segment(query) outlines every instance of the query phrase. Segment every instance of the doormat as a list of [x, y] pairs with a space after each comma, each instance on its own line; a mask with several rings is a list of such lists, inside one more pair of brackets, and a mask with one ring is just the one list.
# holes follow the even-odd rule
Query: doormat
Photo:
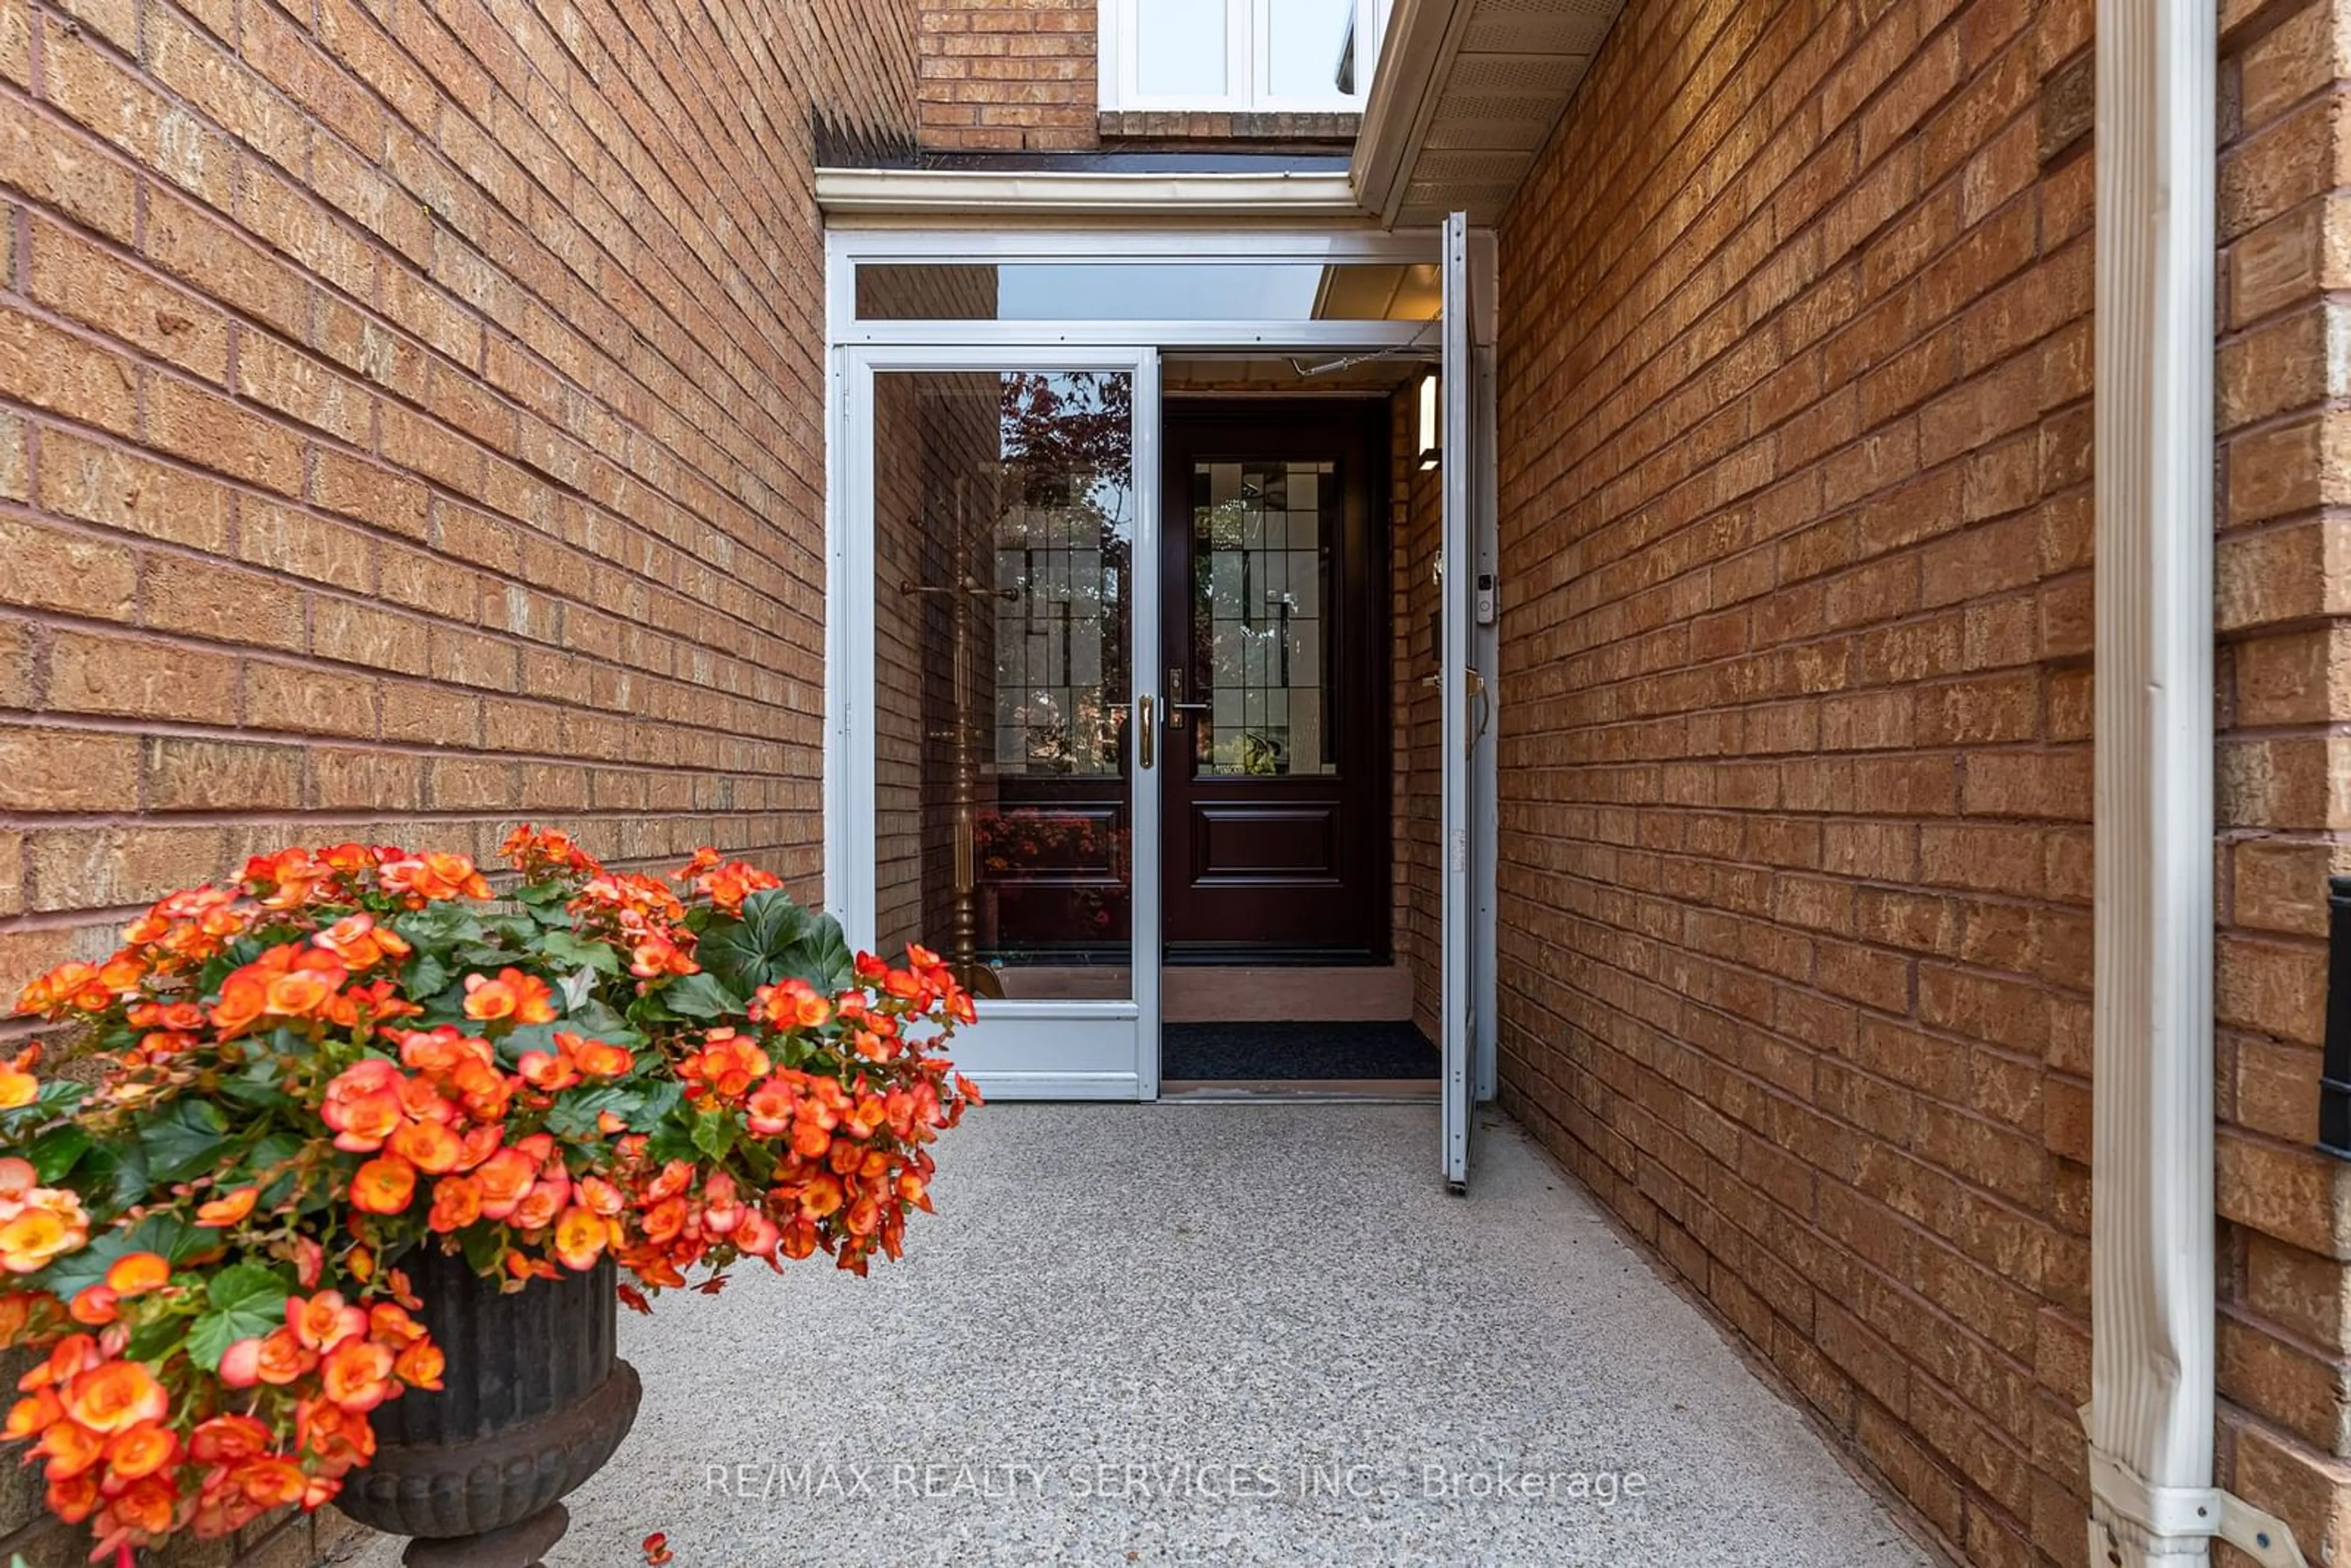
[[1439, 1075], [1439, 1054], [1413, 1023], [1401, 1021], [1169, 1023], [1162, 1027], [1162, 1081], [1296, 1079], [1437, 1079]]

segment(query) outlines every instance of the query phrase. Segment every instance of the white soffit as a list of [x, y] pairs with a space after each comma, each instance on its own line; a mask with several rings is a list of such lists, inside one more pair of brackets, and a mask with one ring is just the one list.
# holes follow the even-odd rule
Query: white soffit
[[1360, 201], [1391, 227], [1435, 224], [1451, 211], [1467, 210], [1475, 225], [1492, 224], [1517, 189], [1549, 137], [1622, 6], [1622, 0], [1398, 0], [1352, 165]]

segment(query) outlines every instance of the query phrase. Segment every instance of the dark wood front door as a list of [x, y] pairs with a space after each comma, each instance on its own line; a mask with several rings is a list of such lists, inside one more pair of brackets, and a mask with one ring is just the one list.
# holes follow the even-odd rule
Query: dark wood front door
[[1385, 958], [1388, 943], [1386, 773], [1390, 754], [1384, 649], [1384, 404], [1259, 402], [1171, 413], [1164, 445], [1164, 693], [1171, 706], [1163, 779], [1165, 942], [1169, 962], [1372, 962]]

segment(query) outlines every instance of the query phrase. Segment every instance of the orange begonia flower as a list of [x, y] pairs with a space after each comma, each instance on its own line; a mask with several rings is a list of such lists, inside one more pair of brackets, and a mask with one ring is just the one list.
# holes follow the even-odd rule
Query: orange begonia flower
[[69, 1010], [99, 1011], [113, 1004], [113, 991], [101, 981], [97, 966], [78, 961], [61, 965], [26, 986], [17, 997], [16, 1010], [55, 1017]]
[[405, 1309], [393, 1302], [379, 1301], [371, 1304], [369, 1312], [371, 1337], [381, 1343], [397, 1347], [412, 1343], [424, 1336], [426, 1332]]
[[272, 1439], [268, 1428], [257, 1419], [239, 1413], [214, 1416], [199, 1424], [190, 1437], [190, 1456], [198, 1463], [208, 1465], [229, 1465], [267, 1452]]
[[517, 1067], [520, 1075], [534, 1087], [549, 1093], [558, 1092], [580, 1082], [576, 1061], [568, 1050], [562, 1048], [563, 1040], [573, 1037], [558, 1035], [559, 1051], [553, 1053], [538, 1051], [525, 1051], [519, 1058]]
[[41, 1388], [16, 1401], [8, 1412], [5, 1426], [0, 1426], [0, 1440], [16, 1441], [38, 1435], [64, 1416], [62, 1403], [54, 1389]]
[[56, 1474], [53, 1465], [45, 1500], [47, 1510], [68, 1524], [78, 1524], [88, 1519], [97, 1507], [99, 1498], [98, 1477], [87, 1468], [64, 1476]]
[[552, 1022], [556, 1016], [550, 989], [544, 980], [508, 967], [494, 977], [474, 973], [465, 977], [464, 1009], [467, 1017], [482, 1021], [508, 1021], [524, 1026]]
[[201, 1205], [197, 1210], [195, 1223], [200, 1226], [219, 1228], [234, 1226], [247, 1217], [255, 1207], [259, 1196], [259, 1188], [248, 1186]]
[[379, 1149], [398, 1127], [403, 1112], [399, 1091], [406, 1081], [392, 1061], [371, 1056], [350, 1065], [328, 1083], [319, 1113], [323, 1123], [337, 1133], [336, 1146], [353, 1153], [370, 1153]]
[[297, 1412], [298, 1443], [333, 1468], [363, 1464], [374, 1456], [376, 1443], [372, 1428], [364, 1413], [349, 1411], [325, 1398], [301, 1401]]
[[165, 1389], [145, 1364], [132, 1361], [110, 1361], [76, 1375], [64, 1395], [66, 1412], [75, 1421], [95, 1432], [112, 1434], [142, 1421], [162, 1419], [170, 1404]]
[[348, 1339], [327, 1354], [320, 1369], [322, 1391], [328, 1399], [346, 1410], [362, 1413], [371, 1410], [393, 1392], [392, 1375], [395, 1357], [391, 1351], [366, 1339]]
[[170, 1477], [159, 1474], [141, 1474], [118, 1492], [114, 1489], [124, 1478], [120, 1469], [113, 1467], [102, 1492], [109, 1494], [106, 1511], [118, 1525], [160, 1537], [170, 1531], [179, 1510], [179, 1491]]
[[46, 1460], [46, 1474], [52, 1481], [78, 1475], [97, 1465], [103, 1458], [106, 1436], [69, 1418], [58, 1420], [47, 1427], [31, 1451]]
[[[634, 1055], [626, 1049], [602, 1040], [573, 1039], [572, 1053], [580, 1072], [588, 1077], [619, 1077], [632, 1071], [635, 1064]], [[567, 1037], [558, 1036], [559, 1043]]]
[[67, 1191], [36, 1187], [26, 1195], [22, 1208], [0, 1226], [0, 1269], [21, 1275], [36, 1272], [64, 1253], [79, 1249], [89, 1239], [89, 1218], [78, 1197]]
[[220, 997], [211, 1010], [212, 1020], [224, 1040], [233, 1038], [266, 1018], [306, 1019], [323, 1017], [332, 1009], [349, 973], [335, 954], [300, 944], [289, 943], [273, 947], [223, 979]]
[[169, 1261], [153, 1251], [140, 1251], [120, 1256], [109, 1269], [104, 1281], [121, 1298], [134, 1297], [162, 1288], [169, 1283], [172, 1270]]
[[119, 1294], [102, 1281], [88, 1286], [77, 1292], [68, 1304], [68, 1315], [76, 1322], [90, 1327], [102, 1327], [114, 1322], [119, 1315]]
[[258, 1349], [256, 1371], [260, 1382], [278, 1386], [289, 1385], [307, 1375], [319, 1365], [319, 1354], [308, 1346], [291, 1329], [280, 1327], [261, 1339]]
[[388, 1144], [392, 1153], [427, 1174], [439, 1175], [456, 1169], [465, 1152], [458, 1135], [438, 1121], [403, 1123], [392, 1134]]
[[844, 1190], [839, 1179], [828, 1172], [819, 1172], [809, 1180], [799, 1196], [799, 1204], [801, 1216], [809, 1219], [821, 1218], [839, 1210], [844, 1200]]
[[760, 987], [755, 994], [751, 1011], [778, 1028], [815, 1028], [827, 1022], [832, 1015], [832, 1005], [803, 981], [791, 977], [774, 985]]
[[366, 1310], [347, 1302], [340, 1293], [330, 1290], [308, 1298], [289, 1296], [286, 1307], [287, 1324], [301, 1343], [311, 1350], [327, 1351], [348, 1337], [366, 1334], [370, 1325]]
[[536, 1179], [538, 1162], [519, 1148], [510, 1146], [497, 1150], [471, 1173], [481, 1190], [481, 1213], [488, 1218], [504, 1220], [511, 1216]]
[[20, 1206], [37, 1186], [37, 1174], [32, 1165], [19, 1156], [0, 1157], [0, 1206]]
[[555, 1224], [554, 1248], [558, 1260], [575, 1272], [583, 1272], [593, 1267], [601, 1257], [610, 1239], [608, 1222], [585, 1207], [575, 1206], [563, 1210]]
[[404, 957], [413, 950], [409, 943], [392, 931], [378, 926], [371, 915], [362, 913], [348, 916], [311, 938], [316, 946], [337, 956], [353, 973], [370, 969], [390, 958]]
[[481, 1218], [483, 1211], [483, 1194], [481, 1185], [470, 1176], [452, 1175], [443, 1176], [435, 1185], [428, 1222], [429, 1228], [437, 1233], [447, 1233], [465, 1228]]
[[568, 1202], [570, 1185], [559, 1167], [553, 1175], [535, 1182], [510, 1216], [510, 1223], [519, 1229], [538, 1230], [550, 1225]]
[[159, 1422], [149, 1421], [131, 1426], [115, 1436], [107, 1447], [106, 1459], [111, 1479], [129, 1481], [150, 1475], [176, 1461], [181, 1450], [177, 1435]]
[[370, 1159], [354, 1173], [350, 1190], [353, 1206], [366, 1212], [386, 1215], [404, 1213], [413, 1197], [416, 1179], [416, 1168], [396, 1155]]
[[238, 1463], [228, 1479], [248, 1500], [265, 1511], [291, 1505], [302, 1500], [308, 1487], [308, 1478], [293, 1460], [264, 1454]]
[[456, 853], [429, 852], [421, 855], [386, 861], [378, 870], [379, 880], [385, 890], [423, 903], [460, 898], [488, 899], [492, 894], [488, 884], [469, 857]]

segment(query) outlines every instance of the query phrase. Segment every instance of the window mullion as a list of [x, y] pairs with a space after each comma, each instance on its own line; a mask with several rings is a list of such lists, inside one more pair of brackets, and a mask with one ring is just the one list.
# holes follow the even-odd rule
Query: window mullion
[[[1214, 95], [1178, 91], [1146, 99], [1142, 82], [1141, 41], [1144, 8], [1152, 0], [1097, 0], [1098, 55], [1102, 108], [1122, 110], [1143, 109], [1220, 110], [1231, 113], [1301, 110], [1359, 110], [1367, 99], [1391, 0], [1356, 0], [1356, 91], [1347, 95], [1327, 89], [1282, 99], [1274, 93], [1274, 0], [1217, 0], [1224, 26], [1224, 91]], [[1207, 0], [1185, 0], [1216, 15]]]
[[1270, 82], [1266, 77], [1270, 23], [1268, 0], [1226, 0], [1226, 35], [1228, 45], [1228, 89], [1237, 110], [1254, 110], [1267, 98]]

